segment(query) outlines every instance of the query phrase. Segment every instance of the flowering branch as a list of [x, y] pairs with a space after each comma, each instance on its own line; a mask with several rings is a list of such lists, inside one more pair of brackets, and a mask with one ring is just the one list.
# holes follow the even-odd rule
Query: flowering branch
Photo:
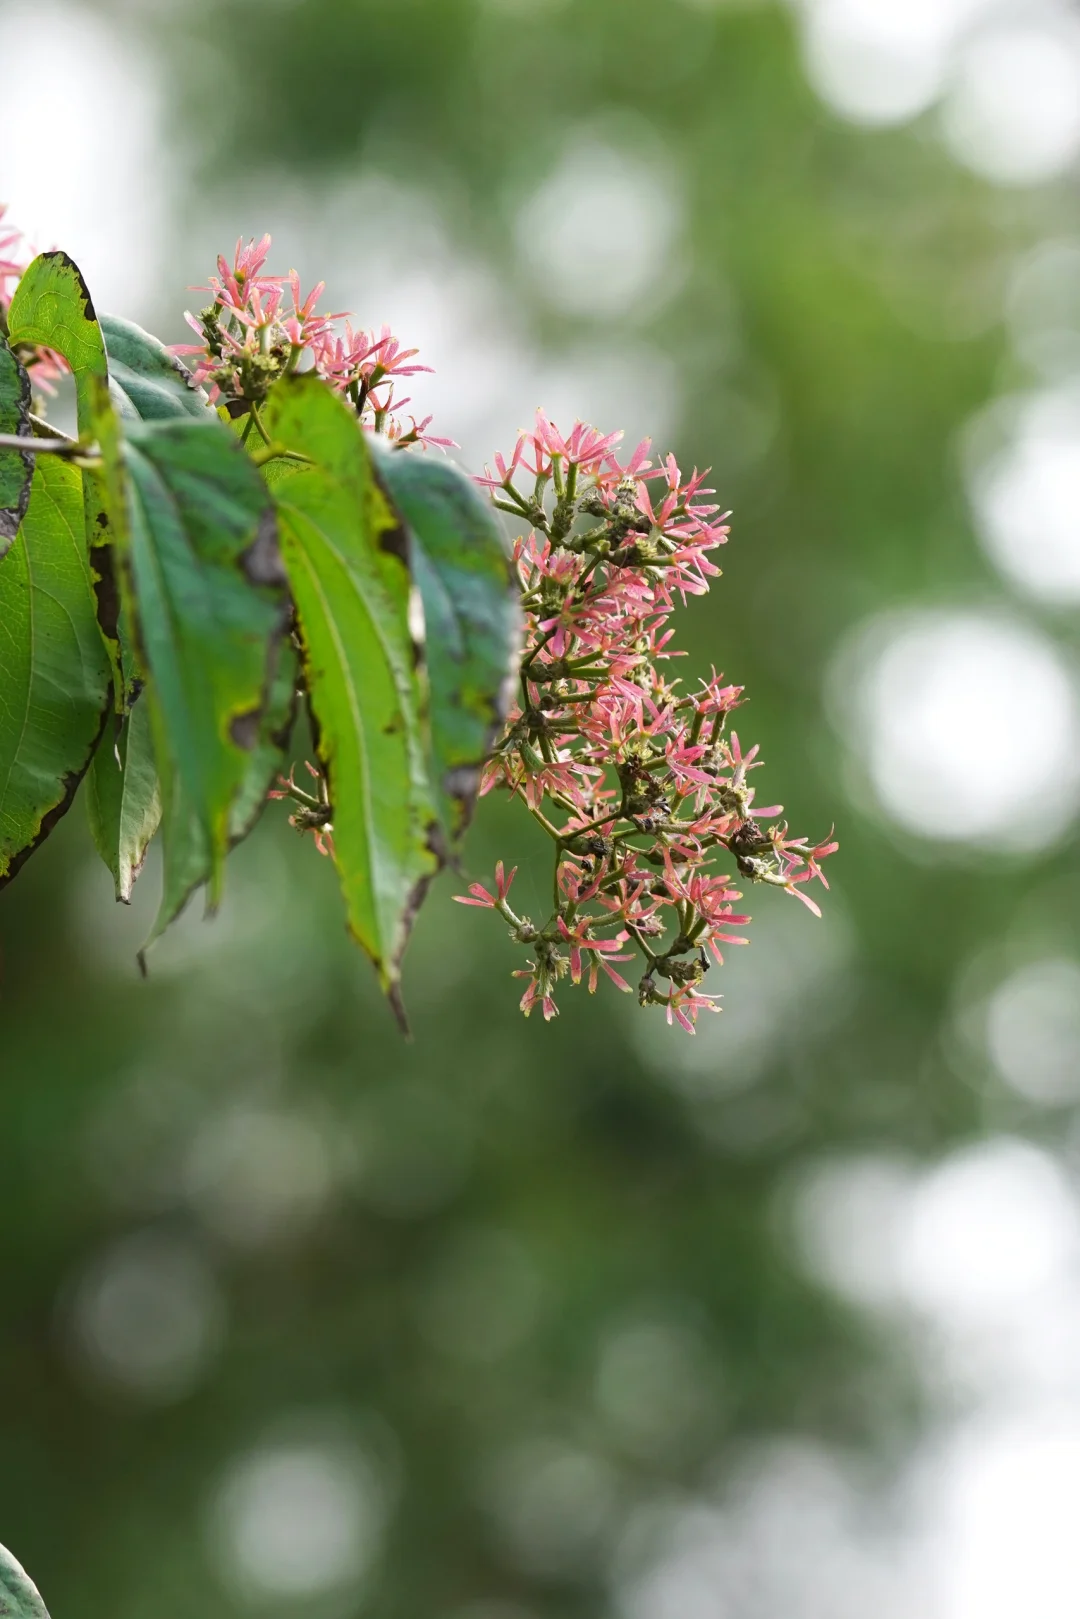
[[[595, 991], [601, 972], [625, 993], [633, 990], [616, 965], [642, 957], [637, 999], [692, 1033], [700, 1012], [720, 1009], [701, 985], [725, 945], [744, 944], [749, 915], [735, 911], [745, 882], [780, 888], [821, 914], [807, 890], [837, 846], [831, 835], [817, 843], [791, 833], [779, 805], [758, 807], [749, 773], [761, 764], [756, 746], [744, 750], [730, 721], [743, 692], [716, 672], [692, 684], [674, 676], [671, 613], [721, 574], [713, 555], [730, 533], [701, 471], [684, 476], [672, 455], [655, 462], [645, 439], [621, 462], [620, 437], [577, 422], [565, 436], [539, 410], [533, 429], [520, 433], [508, 462], [500, 453], [478, 483], [523, 528], [512, 549], [525, 631], [515, 699], [482, 774], [481, 793], [502, 787], [521, 800], [552, 845], [551, 910], [541, 924], [515, 912], [507, 897], [515, 874], [497, 865], [494, 893], [476, 883], [459, 901], [498, 912], [516, 943], [530, 951], [520, 1009], [555, 1017], [557, 988], [566, 979]], [[403, 418], [397, 381], [429, 370], [388, 329], [355, 330], [346, 315], [318, 313], [322, 282], [304, 295], [298, 276], [266, 273], [271, 238], [238, 242], [231, 263], [221, 256], [204, 289], [210, 302], [187, 318], [199, 341], [175, 347], [258, 467], [282, 458], [320, 468], [279, 441], [282, 400], [295, 392], [338, 393], [367, 432], [381, 434], [397, 448], [453, 445], [430, 432], [430, 419]], [[332, 759], [308, 766], [314, 792], [283, 775], [268, 797], [291, 801], [290, 824], [336, 861], [357, 892], [370, 892], [371, 838], [355, 836], [355, 806], [331, 803]], [[501, 713], [498, 682], [515, 630], [505, 602], [499, 536], [481, 507], [487, 534], [485, 634], [506, 619], [483, 678], [491, 678], [485, 707]], [[8, 338], [8, 288], [23, 270], [27, 245], [4, 222], [0, 208], [0, 337]], [[62, 455], [84, 465], [97, 463], [95, 448], [48, 432], [47, 437], [0, 436], [0, 450]], [[23, 343], [12, 348], [18, 363], [44, 387], [65, 363], [48, 350]], [[401, 946], [380, 936], [371, 951], [395, 975]], [[401, 916], [406, 931], [417, 891], [411, 868]], [[461, 709], [471, 673], [464, 670], [461, 689], [436, 694]], [[433, 724], [417, 685], [417, 733]], [[416, 857], [416, 874], [427, 870], [434, 851], [428, 842]], [[487, 732], [468, 743], [470, 765], [487, 745]], [[461, 535], [475, 563], [476, 529]], [[304, 679], [326, 681], [326, 670], [307, 667]]]
[[268, 460], [276, 457], [259, 413], [277, 379], [298, 370], [306, 356], [315, 372], [348, 400], [365, 426], [384, 435], [400, 447], [414, 445], [453, 448], [455, 441], [429, 433], [431, 416], [406, 424], [400, 413], [410, 400], [393, 398], [394, 379], [431, 371], [429, 366], [414, 363], [417, 349], [404, 349], [386, 325], [377, 332], [354, 329], [345, 315], [315, 313], [326, 284], [320, 282], [304, 297], [296, 271], [284, 276], [263, 273], [272, 240], [267, 234], [258, 241], [238, 241], [231, 265], [222, 254], [206, 287], [193, 289], [209, 293], [211, 300], [197, 315], [186, 311], [185, 319], [199, 337], [198, 343], [174, 345], [173, 352], [190, 358], [195, 383], [207, 387], [210, 399], [235, 419], [247, 417], [241, 436], [246, 444], [253, 436], [267, 447], [254, 458]]
[[500, 863], [495, 897], [476, 883], [460, 902], [496, 909], [511, 925], [511, 938], [532, 950], [520, 1009], [556, 1016], [555, 989], [565, 976], [594, 990], [601, 970], [624, 992], [632, 988], [611, 964], [641, 952], [645, 968], [637, 989], [640, 1004], [664, 1006], [667, 1018], [693, 1033], [699, 1012], [719, 1010], [716, 997], [699, 989], [713, 958], [722, 964], [721, 945], [748, 942], [739, 932], [751, 919], [733, 910], [742, 893], [714, 863], [722, 853], [741, 879], [783, 888], [820, 914], [803, 885], [816, 877], [826, 885], [820, 864], [837, 844], [791, 836], [778, 805], [757, 809], [747, 776], [760, 762], [756, 746], [745, 753], [728, 721], [743, 692], [715, 674], [688, 691], [662, 668], [676, 654], [667, 621], [677, 601], [703, 594], [720, 571], [710, 555], [730, 532], [698, 470], [685, 481], [673, 456], [654, 466], [644, 440], [623, 464], [616, 457], [621, 434], [604, 435], [579, 422], [566, 437], [540, 411], [534, 429], [520, 434], [509, 464], [499, 455], [481, 480], [496, 507], [532, 525], [513, 548], [527, 630], [517, 700], [483, 777], [482, 793], [501, 785], [520, 798], [554, 842], [553, 910], [541, 927], [509, 910]]

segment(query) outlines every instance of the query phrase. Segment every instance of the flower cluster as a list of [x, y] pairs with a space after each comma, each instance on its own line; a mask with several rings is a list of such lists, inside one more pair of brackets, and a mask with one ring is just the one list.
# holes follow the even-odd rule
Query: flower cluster
[[267, 234], [257, 242], [238, 240], [232, 264], [220, 255], [207, 287], [193, 289], [209, 293], [212, 301], [196, 315], [186, 311], [186, 319], [199, 336], [199, 343], [175, 345], [173, 352], [192, 357], [194, 380], [235, 417], [249, 417], [245, 433], [260, 427], [259, 409], [276, 378], [296, 370], [306, 358], [317, 373], [350, 401], [364, 424], [401, 445], [453, 447], [453, 441], [429, 433], [430, 416], [419, 422], [410, 417], [407, 427], [400, 413], [411, 400], [394, 397], [395, 380], [432, 369], [415, 363], [416, 349], [403, 349], [388, 327], [378, 330], [355, 330], [344, 315], [315, 312], [325, 286], [321, 281], [304, 296], [295, 270], [284, 276], [263, 273], [272, 240]]
[[497, 867], [494, 893], [478, 883], [459, 902], [496, 910], [509, 925], [511, 938], [531, 951], [521, 1009], [556, 1015], [555, 989], [565, 977], [594, 989], [601, 971], [622, 991], [632, 987], [615, 967], [640, 952], [645, 967], [637, 989], [640, 1004], [666, 1007], [666, 1017], [692, 1033], [701, 1010], [718, 1011], [717, 999], [700, 988], [712, 958], [722, 963], [722, 944], [742, 944], [749, 916], [735, 912], [739, 880], [782, 887], [820, 915], [804, 885], [823, 876], [821, 863], [838, 845], [791, 836], [777, 805], [759, 809], [747, 777], [760, 763], [756, 746], [744, 751], [728, 721], [743, 691], [716, 674], [692, 687], [673, 677], [670, 615], [678, 600], [704, 593], [719, 570], [711, 555], [730, 532], [698, 470], [685, 479], [672, 456], [654, 465], [644, 440], [623, 464], [617, 457], [620, 434], [603, 435], [579, 422], [566, 437], [539, 411], [534, 429], [521, 433], [509, 463], [500, 456], [479, 482], [491, 491], [495, 506], [531, 526], [514, 546], [527, 632], [517, 700], [483, 778], [482, 792], [501, 786], [520, 797], [555, 845], [551, 916], [540, 925], [514, 911], [508, 897], [514, 874]]
[[289, 776], [278, 776], [278, 786], [268, 791], [268, 800], [292, 800], [298, 806], [289, 818], [289, 824], [302, 835], [311, 831], [316, 851], [332, 859], [334, 855], [332, 813], [326, 779], [322, 771], [309, 761], [305, 761], [305, 768], [317, 784], [317, 795], [306, 793], [294, 780], [295, 766], [290, 769]]
[[[35, 251], [28, 243], [22, 231], [4, 222], [8, 206], [0, 202], [0, 335], [7, 335], [7, 311], [15, 288], [28, 264], [35, 256]], [[69, 369], [61, 356], [48, 349], [36, 346], [20, 345], [17, 356], [28, 372], [36, 389], [49, 393], [55, 392], [52, 384], [57, 377]]]

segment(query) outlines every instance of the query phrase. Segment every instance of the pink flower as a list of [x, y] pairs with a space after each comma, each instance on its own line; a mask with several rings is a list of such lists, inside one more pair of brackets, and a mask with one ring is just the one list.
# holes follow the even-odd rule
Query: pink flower
[[588, 934], [592, 924], [592, 917], [579, 918], [572, 928], [560, 915], [558, 923], [561, 936], [570, 946], [570, 978], [575, 985], [581, 982], [583, 971], [583, 952], [590, 952], [588, 986], [590, 993], [595, 993], [598, 980], [598, 971], [602, 969], [619, 990], [630, 992], [631, 987], [610, 964], [613, 960], [624, 961], [633, 959], [633, 953], [618, 953], [621, 945], [629, 936], [624, 930], [612, 939], [589, 939]]
[[700, 1012], [720, 1013], [722, 1009], [718, 1003], [722, 997], [718, 995], [708, 995], [700, 992], [692, 986], [686, 986], [673, 992], [667, 1004], [666, 1020], [670, 1026], [675, 1020], [690, 1034], [696, 1034], [696, 1021]]
[[355, 330], [344, 314], [316, 312], [325, 284], [319, 281], [305, 296], [295, 269], [284, 276], [263, 273], [272, 242], [268, 234], [258, 240], [238, 241], [231, 264], [219, 255], [216, 273], [200, 291], [209, 293], [212, 301], [201, 313], [185, 315], [200, 341], [173, 346], [173, 352], [191, 359], [194, 382], [206, 387], [211, 401], [228, 401], [252, 422], [277, 377], [299, 368], [304, 358], [321, 377], [349, 399], [365, 428], [384, 433], [399, 447], [454, 447], [454, 441], [429, 432], [431, 416], [406, 424], [397, 414], [408, 401], [393, 399], [393, 378], [431, 371], [415, 361], [417, 349], [405, 349], [386, 325], [379, 332]]
[[508, 877], [504, 876], [504, 863], [500, 861], [496, 864], [495, 873], [496, 892], [494, 896], [479, 883], [470, 884], [468, 896], [452, 896], [457, 903], [491, 909], [496, 909], [504, 904], [518, 867], [512, 868]]
[[[555, 1015], [554, 991], [561, 973], [594, 989], [602, 972], [624, 991], [630, 987], [613, 966], [640, 947], [647, 966], [638, 994], [642, 1005], [664, 1005], [669, 1021], [693, 1032], [698, 1013], [720, 1009], [698, 986], [708, 965], [706, 951], [723, 964], [722, 944], [743, 944], [750, 917], [733, 909], [742, 894], [722, 867], [736, 865], [741, 879], [783, 888], [816, 909], [804, 891], [836, 844], [830, 840], [814, 845], [789, 834], [779, 805], [756, 808], [748, 773], [760, 764], [757, 746], [745, 750], [726, 723], [744, 693], [715, 673], [689, 690], [668, 669], [677, 655], [668, 619], [677, 603], [705, 592], [719, 571], [710, 554], [728, 539], [727, 523], [698, 469], [685, 478], [672, 455], [653, 465], [647, 439], [622, 463], [617, 458], [618, 437], [577, 422], [564, 434], [539, 410], [532, 428], [520, 433], [509, 460], [498, 454], [478, 482], [493, 493], [496, 505], [523, 520], [513, 553], [527, 623], [518, 699], [483, 774], [481, 792], [501, 786], [520, 798], [554, 843], [553, 911], [545, 924], [521, 924], [512, 935], [535, 952], [521, 1009]], [[486, 890], [474, 887], [472, 904], [494, 904]]]

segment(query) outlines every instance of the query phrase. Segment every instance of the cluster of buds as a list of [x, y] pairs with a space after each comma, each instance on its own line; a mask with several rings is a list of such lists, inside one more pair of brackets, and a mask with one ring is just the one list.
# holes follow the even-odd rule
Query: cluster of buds
[[621, 434], [604, 435], [580, 423], [565, 437], [539, 411], [534, 429], [520, 434], [509, 464], [500, 456], [479, 482], [491, 491], [495, 506], [531, 526], [514, 546], [527, 631], [517, 699], [482, 780], [482, 793], [502, 785], [521, 799], [555, 846], [551, 914], [541, 926], [515, 912], [508, 899], [511, 881], [500, 862], [493, 893], [477, 882], [459, 902], [496, 910], [509, 925], [511, 939], [531, 952], [520, 1009], [556, 1016], [555, 990], [564, 977], [595, 990], [601, 971], [622, 991], [632, 987], [614, 966], [641, 953], [644, 969], [637, 988], [640, 1004], [664, 1006], [668, 1020], [693, 1033], [699, 1012], [720, 1008], [700, 987], [712, 960], [723, 963], [721, 945], [746, 943], [738, 880], [781, 887], [820, 914], [804, 885], [823, 876], [821, 863], [838, 845], [791, 836], [779, 806], [756, 807], [748, 773], [761, 762], [728, 725], [743, 690], [715, 674], [690, 689], [667, 671], [674, 651], [667, 621], [677, 601], [705, 593], [719, 569], [710, 555], [730, 532], [698, 470], [685, 480], [672, 455], [654, 466], [646, 439], [622, 464], [616, 454]]
[[[30, 246], [21, 230], [4, 223], [8, 205], [0, 203], [0, 335], [7, 337], [7, 311], [15, 288], [27, 266], [36, 255], [36, 250]], [[48, 394], [55, 392], [53, 385], [56, 378], [68, 370], [68, 366], [60, 355], [42, 347], [20, 344], [15, 355], [30, 375], [34, 390]]]
[[195, 382], [206, 387], [212, 401], [223, 405], [232, 417], [248, 417], [244, 436], [260, 429], [259, 410], [275, 380], [307, 363], [326, 381], [349, 400], [363, 424], [401, 445], [453, 447], [453, 441], [430, 434], [430, 416], [419, 422], [410, 416], [407, 426], [400, 412], [411, 400], [394, 398], [395, 380], [432, 369], [414, 362], [417, 349], [403, 349], [388, 327], [375, 330], [355, 330], [343, 314], [318, 314], [315, 308], [325, 288], [321, 281], [304, 297], [296, 271], [284, 276], [262, 273], [272, 242], [267, 234], [259, 242], [238, 240], [232, 265], [221, 255], [207, 287], [193, 289], [209, 293], [212, 301], [196, 315], [186, 311], [185, 318], [199, 336], [199, 343], [175, 345], [173, 352], [191, 357]]

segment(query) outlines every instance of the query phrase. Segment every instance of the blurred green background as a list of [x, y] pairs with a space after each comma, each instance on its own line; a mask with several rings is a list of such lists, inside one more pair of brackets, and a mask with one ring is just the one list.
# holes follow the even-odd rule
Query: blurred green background
[[[179, 341], [188, 293], [239, 234], [274, 233], [272, 268], [328, 279], [327, 303], [419, 343], [436, 376], [415, 378], [414, 398], [476, 471], [542, 403], [560, 423], [581, 415], [708, 466], [735, 522], [722, 582], [681, 616], [690, 669], [715, 665], [749, 690], [738, 731], [763, 747], [763, 801], [783, 800], [796, 831], [841, 837], [823, 922], [774, 892], [753, 892], [754, 943], [716, 974], [726, 1007], [692, 1042], [616, 994], [568, 994], [553, 1026], [522, 1021], [502, 927], [450, 904], [451, 878], [431, 893], [406, 964], [415, 1042], [404, 1045], [342, 923], [332, 872], [273, 810], [236, 858], [222, 917], [185, 916], [140, 983], [133, 961], [153, 911], [156, 866], [121, 912], [76, 809], [0, 902], [0, 1536], [36, 1575], [55, 1619], [360, 1619], [1068, 1619], [1080, 1609], [1080, 1566], [1069, 1507], [1080, 1489], [1080, 1233], [1074, 1193], [1080, 1058], [1076, 605], [1080, 597], [1080, 254], [1075, 162], [1080, 145], [1080, 46], [1066, 5], [810, 0], [799, 6], [691, 0], [112, 0], [0, 0], [0, 195], [35, 238], [78, 257], [100, 303]], [[514, 860], [525, 903], [548, 882], [546, 859], [513, 807], [485, 800], [469, 838], [468, 876]]]

